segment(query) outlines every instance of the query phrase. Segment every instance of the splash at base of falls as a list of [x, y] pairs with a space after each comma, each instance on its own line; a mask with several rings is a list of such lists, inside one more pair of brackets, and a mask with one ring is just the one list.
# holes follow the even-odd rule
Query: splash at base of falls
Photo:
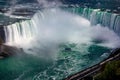
[[[7, 59], [0, 62], [0, 79], [7, 80], [14, 80], [12, 79], [19, 80], [41, 80], [39, 79], [46, 80], [60, 80], [71, 74], [72, 74], [88, 67], [99, 62], [104, 59], [108, 56], [111, 49], [114, 48], [119, 47], [120, 38], [112, 31], [110, 30], [106, 27], [101, 27], [100, 25], [92, 26], [91, 26], [89, 21], [78, 15], [74, 14], [58, 9], [45, 9], [45, 10], [37, 12], [30, 21], [25, 21], [8, 26], [5, 27], [6, 35], [7, 39], [6, 40], [6, 44], [12, 45], [23, 48], [25, 54], [24, 54], [17, 56], [17, 55]], [[9, 66], [5, 66], [6, 63]]]

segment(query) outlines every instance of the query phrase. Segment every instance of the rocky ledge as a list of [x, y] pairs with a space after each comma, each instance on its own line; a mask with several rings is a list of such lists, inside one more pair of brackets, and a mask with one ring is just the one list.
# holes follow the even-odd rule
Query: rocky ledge
[[21, 53], [22, 50], [19, 48], [15, 47], [2, 44], [1, 46], [0, 44], [0, 59], [4, 59], [8, 57], [13, 56], [19, 53]]

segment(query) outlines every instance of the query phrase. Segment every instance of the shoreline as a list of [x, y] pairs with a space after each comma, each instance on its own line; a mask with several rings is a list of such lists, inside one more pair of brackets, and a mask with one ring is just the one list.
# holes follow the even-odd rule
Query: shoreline
[[120, 48], [116, 48], [118, 49], [113, 50], [109, 56], [107, 56], [109, 57], [104, 60], [100, 62], [99, 63], [92, 66], [86, 69], [71, 75], [64, 79], [62, 80], [81, 80], [87, 77], [92, 76], [92, 77], [101, 72], [103, 72], [101, 70], [103, 67], [104, 66], [109, 62], [113, 61], [120, 60]]

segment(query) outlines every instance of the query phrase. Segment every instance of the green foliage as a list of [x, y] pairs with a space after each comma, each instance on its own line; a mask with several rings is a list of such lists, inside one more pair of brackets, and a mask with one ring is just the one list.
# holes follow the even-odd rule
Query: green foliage
[[114, 61], [110, 62], [105, 65], [104, 71], [97, 75], [96, 74], [95, 80], [120, 80], [120, 60], [118, 61]]

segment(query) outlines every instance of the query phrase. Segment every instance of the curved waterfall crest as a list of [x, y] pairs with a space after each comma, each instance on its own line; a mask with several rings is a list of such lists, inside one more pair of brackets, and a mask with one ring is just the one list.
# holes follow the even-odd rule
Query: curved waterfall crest
[[88, 19], [88, 21], [89, 19], [92, 25], [101, 24], [103, 26], [107, 27], [112, 30], [120, 36], [120, 32], [119, 34], [120, 28], [120, 15], [115, 13], [111, 13], [104, 11], [100, 11], [100, 9], [96, 9], [84, 8], [68, 8], [70, 9], [64, 8], [66, 10], [70, 12], [78, 14]]
[[[60, 41], [64, 40], [61, 38], [72, 40], [77, 39], [74, 41], [78, 41], [80, 39], [72, 36], [69, 34], [74, 33], [74, 30], [82, 30], [83, 33], [76, 33], [80, 35], [86, 33], [86, 38], [85, 40], [91, 40], [92, 37], [94, 33], [91, 32], [89, 28], [94, 25], [100, 24], [105, 27], [107, 27], [112, 30], [120, 36], [120, 32], [119, 34], [120, 29], [119, 24], [120, 26], [120, 17], [118, 14], [114, 14], [106, 12], [102, 12], [98, 9], [78, 8], [67, 8], [67, 10], [66, 12], [66, 8], [60, 9], [52, 8], [54, 9], [47, 9], [39, 11], [33, 16], [31, 20], [27, 20], [15, 23], [11, 25], [5, 26], [4, 29], [5, 29], [6, 41], [8, 44], [11, 43], [23, 44], [28, 43], [32, 40], [36, 39], [37, 36], [37, 39], [48, 39], [52, 41]], [[60, 26], [64, 26], [63, 24], [67, 25], [64, 28]], [[86, 31], [87, 32], [83, 32], [85, 29]], [[62, 19], [63, 17], [65, 18], [64, 20]], [[81, 42], [85, 41], [84, 40], [82, 41], [81, 39]], [[83, 29], [80, 27], [84, 27]], [[67, 16], [64, 15], [68, 14], [67, 15]], [[74, 22], [72, 21], [73, 19], [74, 21]], [[102, 30], [101, 27], [100, 30]], [[71, 14], [74, 13], [76, 14]], [[78, 14], [80, 15], [75, 15]], [[83, 19], [86, 18], [88, 19]], [[91, 22], [91, 26], [90, 24]], [[57, 24], [57, 28], [56, 26]], [[59, 34], [60, 33], [62, 34]], [[89, 34], [90, 33], [92, 34]], [[64, 35], [65, 34], [67, 35]], [[63, 37], [60, 37], [61, 36]], [[69, 36], [71, 37], [68, 37]]]

